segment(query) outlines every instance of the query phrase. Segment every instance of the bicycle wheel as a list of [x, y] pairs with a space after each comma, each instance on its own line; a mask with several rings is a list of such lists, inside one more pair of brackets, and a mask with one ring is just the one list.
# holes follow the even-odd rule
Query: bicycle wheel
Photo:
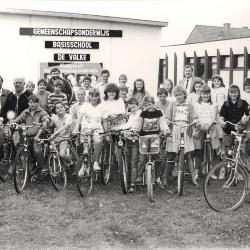
[[121, 186], [123, 194], [127, 194], [128, 190], [128, 169], [126, 159], [125, 152], [122, 152], [122, 149], [118, 149], [118, 153], [117, 151], [118, 157], [118, 166], [120, 171]]
[[61, 164], [61, 162], [59, 156], [54, 154], [50, 154], [48, 158], [48, 165], [50, 176], [52, 183], [53, 187], [58, 191], [60, 191], [66, 188], [67, 184], [67, 175], [65, 169]]
[[103, 148], [101, 156], [101, 176], [100, 174], [102, 184], [105, 185], [109, 182], [110, 178], [111, 169], [112, 159], [112, 154], [111, 145], [110, 143], [106, 143]]
[[28, 169], [29, 155], [27, 151], [26, 150], [25, 152], [23, 147], [19, 147], [15, 159], [13, 172], [14, 176], [14, 185], [15, 189], [18, 194], [22, 192], [24, 189], [26, 185], [28, 178]]
[[[86, 156], [82, 156], [78, 162], [77, 167], [78, 171], [77, 172], [77, 188], [81, 196], [84, 197], [90, 194], [92, 190], [93, 186], [93, 176], [94, 174], [90, 164], [92, 164], [90, 160], [86, 159]], [[79, 177], [79, 172], [82, 167], [81, 175]]]
[[232, 160], [228, 160], [227, 162], [223, 162], [218, 164], [211, 169], [206, 178], [204, 186], [204, 192], [205, 198], [209, 206], [213, 209], [219, 212], [231, 211], [237, 209], [241, 204], [243, 202], [246, 195], [247, 183], [247, 178], [242, 165], [239, 164], [237, 168], [238, 173], [235, 172], [235, 162]]
[[7, 181], [12, 178], [13, 172], [13, 167], [15, 155], [14, 145], [8, 144], [7, 146], [6, 144], [6, 149], [4, 151], [4, 156], [0, 163], [0, 179], [3, 181]]
[[184, 173], [184, 163], [185, 165], [184, 156], [184, 150], [182, 147], [179, 152], [178, 158], [177, 173], [177, 187], [178, 195], [181, 196], [183, 192]]
[[146, 177], [147, 191], [147, 196], [150, 202], [151, 202], [155, 201], [153, 199], [153, 191], [152, 176], [152, 171], [153, 165], [150, 163], [149, 162], [146, 166], [146, 170], [145, 168], [146, 173]]

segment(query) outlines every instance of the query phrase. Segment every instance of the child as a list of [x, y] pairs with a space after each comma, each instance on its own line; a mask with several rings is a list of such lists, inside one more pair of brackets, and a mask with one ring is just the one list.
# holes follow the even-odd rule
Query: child
[[127, 99], [128, 91], [128, 87], [124, 86], [120, 86], [122, 87], [119, 87], [119, 91], [120, 95], [119, 93], [120, 98], [124, 101], [125, 107], [127, 110], [127, 105], [128, 97]]
[[[167, 111], [167, 120], [172, 121], [178, 124], [183, 125], [190, 124], [196, 121], [197, 116], [196, 118], [193, 108], [192, 104], [188, 103], [186, 99], [187, 99], [187, 91], [182, 86], [178, 85], [174, 88], [173, 93], [177, 101], [170, 104]], [[178, 152], [180, 143], [180, 127], [173, 124], [172, 129], [172, 137], [169, 137], [166, 149], [168, 153], [167, 167], [166, 171], [165, 180], [168, 184], [168, 179], [172, 173], [173, 168], [174, 170], [176, 154]], [[194, 150], [194, 146], [192, 134], [193, 134], [192, 127], [190, 126], [185, 129], [185, 140], [184, 149], [185, 155], [191, 176], [193, 185], [197, 186], [198, 184], [195, 177], [193, 160], [192, 157], [192, 153]]]
[[118, 86], [119, 88], [122, 87], [128, 87], [126, 86], [127, 80], [127, 75], [123, 74], [122, 73], [119, 77], [119, 82]]
[[243, 84], [243, 91], [241, 99], [247, 101], [247, 102], [250, 106], [250, 78], [245, 78]]
[[134, 99], [135, 97], [138, 102], [140, 107], [142, 106], [143, 99], [144, 97], [149, 95], [148, 92], [145, 91], [145, 84], [144, 80], [139, 78], [134, 81], [134, 87], [133, 91], [129, 94], [129, 98], [133, 97]]
[[199, 100], [201, 92], [200, 93], [203, 83], [201, 80], [195, 80], [193, 86], [191, 90], [191, 93], [188, 95], [187, 100], [189, 102], [193, 105]]
[[163, 84], [163, 88], [165, 88], [166, 89], [168, 93], [167, 100], [170, 102], [176, 101], [176, 99], [173, 94], [172, 91], [174, 86], [172, 80], [168, 79], [166, 79]]
[[[227, 100], [222, 106], [220, 113], [221, 125], [223, 129], [224, 135], [223, 139], [224, 145], [223, 144], [222, 154], [227, 154], [228, 149], [232, 146], [233, 141], [233, 137], [230, 135], [231, 131], [236, 131], [235, 127], [225, 122], [228, 121], [232, 123], [237, 124], [240, 122], [242, 123], [244, 127], [248, 121], [249, 110], [248, 109], [248, 103], [244, 100], [241, 99], [239, 86], [235, 85], [231, 85], [228, 90], [228, 96]], [[246, 129], [246, 125], [243, 129], [242, 130]]]
[[155, 106], [157, 110], [158, 109], [161, 110], [164, 116], [166, 116], [166, 112], [168, 107], [170, 103], [171, 102], [167, 100], [168, 93], [166, 89], [164, 88], [159, 88], [157, 92], [157, 94], [159, 101], [157, 101]]
[[11, 122], [19, 124], [24, 123], [26, 124], [24, 125], [32, 125], [35, 123], [42, 123], [42, 127], [38, 126], [35, 126], [31, 128], [29, 128], [27, 134], [29, 137], [33, 146], [31, 149], [34, 149], [30, 152], [34, 153], [34, 162], [36, 159], [38, 168], [43, 169], [45, 165], [46, 167], [46, 162], [41, 151], [41, 144], [37, 143], [36, 141], [38, 140], [42, 133], [45, 128], [46, 128], [49, 121], [49, 116], [47, 112], [42, 108], [40, 106], [38, 97], [34, 95], [30, 95], [32, 96], [28, 97], [28, 102], [29, 108], [26, 109], [15, 119]]
[[125, 105], [123, 100], [119, 98], [119, 90], [116, 84], [111, 83], [106, 86], [106, 87], [104, 91], [104, 95], [105, 95], [102, 105], [103, 112], [104, 126], [105, 131], [107, 128], [106, 119], [110, 116], [114, 118], [112, 126], [120, 126], [120, 125], [125, 123], [124, 119], [125, 113]]
[[[138, 132], [141, 136], [145, 135], [158, 134], [161, 132], [165, 134], [169, 133], [169, 129], [165, 119], [162, 112], [159, 110], [155, 108], [155, 104], [154, 99], [152, 96], [146, 96], [143, 101], [142, 105], [143, 107], [143, 111], [142, 111], [136, 124], [135, 125], [134, 130]], [[145, 166], [144, 162], [145, 158], [145, 155], [139, 155], [138, 164], [138, 175], [137, 182], [140, 182], [142, 179], [142, 174]], [[161, 182], [159, 170], [160, 169], [156, 168], [156, 183], [160, 185], [162, 184]], [[160, 156], [156, 155], [157, 159]]]
[[32, 95], [33, 93], [35, 88], [35, 84], [31, 81], [28, 81], [27, 85], [26, 83], [26, 88]]
[[226, 100], [227, 99], [227, 95], [225, 87], [225, 85], [221, 76], [217, 75], [214, 75], [212, 79], [212, 87], [211, 94], [212, 102], [218, 106], [218, 111], [220, 112], [222, 106]]
[[[57, 142], [59, 142], [59, 154], [60, 156], [67, 164], [71, 164], [71, 154], [70, 156], [68, 149], [67, 151], [68, 146], [68, 142], [64, 140], [63, 141], [63, 137], [69, 137], [71, 129], [72, 119], [71, 115], [66, 113], [66, 106], [64, 102], [57, 102], [54, 107], [55, 107], [56, 116], [54, 113], [51, 118], [52, 123], [51, 126], [55, 127], [54, 132], [50, 137], [50, 139], [56, 139]], [[55, 85], [55, 89], [56, 91], [56, 87]]]
[[85, 100], [88, 101], [89, 93], [89, 91], [91, 87], [91, 78], [87, 76], [85, 76], [83, 80], [80, 84], [80, 88], [84, 88], [85, 92]]
[[[130, 186], [128, 192], [133, 193], [135, 190], [135, 183], [137, 175], [137, 165], [139, 153], [139, 148], [138, 137], [129, 135], [127, 136], [126, 137], [126, 144], [127, 159], [130, 176]], [[128, 104], [129, 116], [128, 120], [126, 124], [121, 127], [124, 128], [131, 128], [135, 127], [136, 123], [137, 123], [140, 116], [141, 110], [140, 112], [138, 101], [134, 98], [130, 98], [127, 103]]]
[[54, 92], [49, 95], [48, 98], [48, 105], [51, 113], [55, 107], [55, 104], [61, 102], [59, 103], [63, 103], [67, 111], [68, 109], [68, 103], [66, 94], [61, 91], [62, 90], [62, 86], [63, 84], [62, 80], [59, 79], [55, 80], [53, 84], [54, 88]]
[[[100, 93], [98, 89], [99, 88], [92, 88], [89, 92], [89, 101], [88, 103], [86, 102], [81, 106], [75, 129], [73, 133], [75, 133], [79, 131], [81, 125], [81, 133], [85, 133], [92, 129], [97, 129], [94, 133], [93, 139], [94, 143], [94, 162], [93, 167], [94, 171], [100, 171], [101, 169], [99, 165], [99, 160], [102, 148], [101, 138], [100, 137], [99, 132], [103, 132], [102, 121], [102, 113]], [[78, 175], [80, 176], [84, 174], [83, 171], [83, 167], [79, 170]]]
[[[198, 100], [194, 105], [194, 109], [195, 113], [198, 117], [199, 125], [197, 123], [197, 132], [194, 136], [195, 156], [195, 165], [196, 175], [198, 178], [198, 171], [201, 175], [205, 173], [205, 169], [201, 169], [202, 158], [204, 147], [205, 133], [210, 127], [211, 142], [212, 150], [220, 148], [219, 139], [217, 133], [218, 131], [215, 123], [217, 118], [217, 105], [212, 103], [211, 96], [211, 90], [207, 84], [204, 84], [201, 88], [200, 92], [200, 96]], [[214, 174], [211, 178], [216, 177]]]
[[50, 93], [49, 91], [46, 91], [47, 87], [47, 83], [46, 79], [40, 79], [37, 84], [38, 85], [38, 89], [37, 94], [36, 94], [39, 99], [39, 103], [42, 108], [47, 112], [49, 112], [48, 101], [48, 97]]
[[76, 93], [77, 101], [75, 104], [71, 105], [70, 110], [70, 114], [73, 120], [72, 122], [72, 126], [71, 128], [73, 131], [76, 124], [76, 122], [80, 113], [81, 108], [83, 105], [85, 101], [85, 92], [84, 88], [79, 88]]

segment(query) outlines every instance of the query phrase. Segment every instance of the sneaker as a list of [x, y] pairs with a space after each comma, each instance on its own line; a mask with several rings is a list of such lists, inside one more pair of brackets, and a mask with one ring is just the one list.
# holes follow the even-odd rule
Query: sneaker
[[158, 177], [155, 182], [157, 185], [162, 185], [162, 181], [161, 181], [160, 177]]
[[133, 184], [131, 184], [128, 191], [130, 193], [134, 193], [136, 189], [135, 185]]
[[78, 175], [80, 178], [84, 176], [84, 167], [82, 166], [79, 171], [78, 174]]
[[242, 175], [239, 173], [237, 175], [237, 180], [239, 181], [243, 181], [244, 180]]
[[220, 180], [225, 179], [225, 170], [223, 167], [220, 171], [219, 178]]
[[98, 162], [94, 162], [93, 166], [93, 170], [96, 172], [101, 171], [101, 169]]
[[199, 176], [198, 175], [198, 170], [196, 169], [195, 168], [194, 175], [195, 180], [197, 180]]
[[218, 179], [218, 178], [213, 172], [211, 175], [212, 180], [213, 179]]

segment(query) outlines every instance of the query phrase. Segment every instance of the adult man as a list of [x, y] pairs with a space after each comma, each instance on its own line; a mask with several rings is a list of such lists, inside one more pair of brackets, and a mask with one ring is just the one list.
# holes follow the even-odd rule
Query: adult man
[[52, 93], [54, 92], [54, 88], [53, 84], [56, 79], [61, 79], [63, 83], [62, 90], [62, 92], [66, 94], [69, 105], [74, 101], [75, 101], [75, 97], [71, 87], [69, 81], [60, 77], [60, 70], [57, 68], [53, 68], [51, 71], [51, 78], [49, 82], [48, 83], [47, 90], [51, 92]]
[[184, 87], [187, 91], [187, 94], [190, 94], [192, 90], [194, 82], [197, 80], [201, 80], [201, 79], [197, 77], [193, 77], [193, 70], [192, 66], [188, 65], [186, 65], [184, 70], [184, 74], [185, 78], [180, 81], [179, 84]]
[[109, 77], [110, 77], [110, 73], [109, 70], [105, 69], [103, 71], [102, 69], [101, 75], [102, 79], [102, 83], [101, 81], [98, 85], [97, 83], [97, 88], [99, 88], [100, 96], [102, 100], [104, 97], [104, 91], [108, 83]]
[[30, 92], [27, 90], [25, 90], [25, 79], [21, 77], [14, 79], [13, 84], [15, 88], [15, 91], [13, 92], [9, 92], [9, 93], [6, 98], [6, 100], [4, 104], [1, 109], [0, 118], [0, 123], [5, 122], [6, 122], [6, 118], [7, 112], [11, 110], [15, 112], [17, 116], [21, 114], [21, 112], [27, 108], [28, 108], [28, 97], [30, 96]]
[[8, 95], [10, 92], [9, 90], [5, 89], [2, 88], [3, 83], [3, 79], [1, 75], [0, 78], [0, 111], [2, 108], [3, 107]]

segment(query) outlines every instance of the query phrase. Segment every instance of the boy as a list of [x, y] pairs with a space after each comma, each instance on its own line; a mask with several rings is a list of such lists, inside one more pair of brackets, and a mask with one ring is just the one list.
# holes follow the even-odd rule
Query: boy
[[84, 88], [85, 92], [86, 101], [88, 101], [89, 93], [89, 91], [91, 87], [91, 78], [87, 76], [85, 76], [83, 80], [80, 84], [80, 88]]
[[33, 161], [37, 161], [37, 165], [39, 169], [43, 169], [46, 165], [46, 162], [43, 156], [41, 148], [41, 144], [36, 142], [40, 139], [39, 138], [49, 122], [49, 116], [48, 114], [44, 109], [40, 107], [39, 103], [39, 99], [36, 95], [32, 95], [28, 98], [28, 102], [29, 108], [25, 109], [17, 118], [10, 122], [19, 124], [24, 123], [28, 126], [28, 125], [32, 125], [35, 123], [42, 123], [42, 127], [35, 126], [29, 129], [28, 130], [27, 134], [29, 137], [31, 141], [31, 145], [32, 145], [31, 151], [33, 154]]
[[[162, 111], [159, 110], [155, 108], [155, 104], [154, 99], [152, 96], [145, 96], [142, 104], [143, 110], [140, 115], [138, 120], [134, 128], [134, 130], [140, 134], [140, 136], [155, 134], [159, 134], [161, 131], [164, 135], [169, 133], [169, 129], [166, 121], [163, 115]], [[137, 181], [140, 182], [142, 178], [141, 176], [143, 172], [145, 166], [144, 162], [145, 156], [143, 155], [139, 155], [138, 164], [138, 176]], [[160, 174], [157, 167], [156, 170], [156, 184], [162, 185], [161, 184]]]
[[32, 95], [33, 93], [35, 88], [35, 84], [31, 81], [28, 81], [27, 85], [26, 83], [26, 88]]
[[128, 87], [124, 86], [120, 86], [122, 87], [119, 87], [119, 92], [120, 90], [119, 95], [119, 96], [124, 102], [126, 110], [127, 110], [127, 105], [128, 97], [127, 99], [128, 91]]
[[162, 111], [163, 115], [166, 116], [166, 112], [168, 107], [170, 103], [166, 98], [168, 97], [168, 93], [166, 89], [164, 88], [159, 88], [157, 92], [157, 97], [158, 95], [159, 100], [160, 101], [156, 102], [156, 108]]
[[52, 112], [55, 107], [55, 104], [61, 102], [65, 105], [67, 111], [68, 109], [68, 103], [66, 94], [61, 91], [63, 83], [61, 79], [57, 79], [56, 81], [55, 79], [53, 86], [54, 84], [54, 92], [49, 95], [48, 98], [48, 104], [50, 112]]
[[[134, 136], [129, 134], [126, 137], [126, 145], [127, 159], [130, 176], [130, 186], [128, 192], [132, 194], [135, 190], [135, 184], [137, 172], [137, 165], [139, 153], [139, 149], [138, 136]], [[122, 128], [134, 128], [140, 116], [141, 112], [139, 108], [139, 104], [135, 98], [130, 98], [127, 102], [129, 113], [128, 112], [129, 116], [127, 123], [122, 126]]]

